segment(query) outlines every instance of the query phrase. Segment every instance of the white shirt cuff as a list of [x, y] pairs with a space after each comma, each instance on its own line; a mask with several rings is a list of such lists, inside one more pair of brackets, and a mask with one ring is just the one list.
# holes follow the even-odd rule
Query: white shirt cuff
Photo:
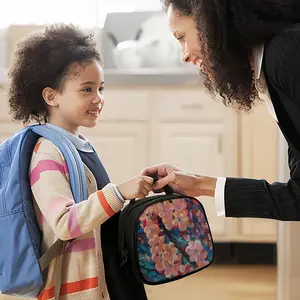
[[217, 216], [225, 216], [225, 198], [224, 200], [225, 188], [226, 178], [220, 177], [217, 178], [215, 193], [214, 197], [215, 199], [215, 205], [217, 213]]

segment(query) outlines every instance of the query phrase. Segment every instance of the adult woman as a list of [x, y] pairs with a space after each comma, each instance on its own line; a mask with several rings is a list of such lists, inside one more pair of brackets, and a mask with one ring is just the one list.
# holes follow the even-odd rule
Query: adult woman
[[262, 88], [270, 99], [271, 111], [285, 137], [289, 146], [289, 165], [291, 172], [291, 177], [287, 183], [269, 183], [265, 180], [259, 180], [240, 178], [214, 178], [192, 174], [186, 171], [166, 164], [149, 167], [141, 172], [145, 175], [158, 175], [159, 179], [155, 185], [155, 189], [161, 189], [164, 185], [168, 184], [176, 191], [195, 196], [207, 195], [215, 198], [219, 216], [223, 214], [229, 217], [246, 217], [267, 218], [292, 221], [300, 219], [300, 23], [300, 0], [162, 0], [168, 15], [170, 29], [182, 46], [182, 54], [184, 62], [190, 62], [197, 66], [205, 77], [205, 85], [211, 92], [215, 92], [222, 96], [225, 104], [244, 110], [250, 110], [259, 95], [258, 91]]

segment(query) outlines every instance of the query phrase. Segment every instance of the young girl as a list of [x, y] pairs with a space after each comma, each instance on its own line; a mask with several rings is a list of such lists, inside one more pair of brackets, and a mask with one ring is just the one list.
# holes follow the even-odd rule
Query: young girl
[[38, 299], [54, 299], [55, 295], [60, 299], [109, 300], [131, 300], [147, 299], [143, 285], [136, 282], [131, 274], [122, 269], [117, 247], [118, 231], [118, 213], [122, 208], [126, 200], [145, 197], [152, 188], [153, 178], [145, 176], [137, 176], [117, 186], [111, 183], [104, 168], [90, 143], [79, 132], [80, 126], [92, 127], [96, 125], [104, 103], [103, 89], [104, 87], [103, 72], [93, 38], [73, 26], [53, 25], [21, 42], [9, 74], [10, 83], [9, 90], [9, 103], [14, 119], [27, 123], [34, 120], [55, 127], [71, 140], [77, 149], [85, 165], [89, 196], [85, 201], [75, 205], [71, 192], [68, 172], [63, 155], [55, 145], [45, 138], [40, 138], [33, 152], [29, 173], [32, 192], [35, 200], [34, 205], [38, 222], [43, 235], [42, 246], [42, 254], [58, 239], [65, 241], [75, 239], [68, 246], [62, 256], [61, 269], [57, 266], [58, 258], [54, 259], [49, 266], [44, 288]]

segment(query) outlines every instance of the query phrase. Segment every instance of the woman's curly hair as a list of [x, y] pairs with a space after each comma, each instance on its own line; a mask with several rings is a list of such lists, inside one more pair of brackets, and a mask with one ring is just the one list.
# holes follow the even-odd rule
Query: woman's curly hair
[[[185, 16], [191, 16], [194, 20], [199, 33], [199, 42], [203, 61], [202, 66], [202, 74], [205, 76], [204, 83], [208, 90], [214, 94], [219, 94], [223, 99], [225, 105], [230, 105], [246, 111], [250, 110], [254, 101], [259, 97], [255, 86], [253, 70], [251, 68], [250, 63], [253, 47], [266, 43], [283, 30], [292, 25], [300, 21], [300, 0], [161, 0], [163, 6], [166, 11], [171, 4], [181, 14]], [[213, 81], [210, 80], [208, 74], [212, 75]]]
[[43, 31], [34, 33], [29, 36], [18, 44], [18, 48], [15, 54], [13, 62], [8, 74], [9, 78], [8, 99], [11, 114], [13, 115], [13, 120], [20, 121], [27, 123], [31, 121], [47, 122], [49, 112], [47, 105], [42, 96], [42, 92], [45, 87], [50, 87], [62, 92], [66, 77], [70, 71], [70, 65], [75, 62], [81, 65], [89, 61], [94, 60], [100, 61], [100, 56], [96, 48], [96, 44], [91, 33], [86, 33], [73, 25], [55, 24], [45, 28]]

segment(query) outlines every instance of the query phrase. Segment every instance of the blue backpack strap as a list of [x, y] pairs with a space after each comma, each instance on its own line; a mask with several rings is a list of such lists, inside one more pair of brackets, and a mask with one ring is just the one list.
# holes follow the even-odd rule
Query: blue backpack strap
[[60, 132], [51, 127], [51, 128], [45, 125], [31, 125], [31, 130], [37, 134], [49, 140], [59, 148], [63, 155], [66, 161], [69, 170], [70, 182], [72, 192], [75, 202], [78, 203], [82, 201], [87, 199], [88, 195], [87, 187], [86, 182], [86, 177], [84, 168], [83, 163], [79, 154], [73, 143]]
[[[86, 182], [86, 176], [82, 160], [77, 150], [71, 141], [67, 138], [59, 131], [52, 127], [49, 127], [45, 125], [31, 125], [31, 130], [37, 134], [51, 141], [55, 145], [57, 146], [62, 153], [67, 164], [69, 170], [70, 182], [72, 192], [75, 202], [78, 203], [88, 198], [88, 192]], [[62, 254], [67, 243], [58, 239], [48, 250], [48, 251], [41, 256], [39, 260], [39, 264], [42, 271], [46, 269], [46, 268], [54, 258], [58, 256], [57, 267], [57, 271], [58, 273], [55, 292], [55, 300], [59, 300], [61, 274]]]

